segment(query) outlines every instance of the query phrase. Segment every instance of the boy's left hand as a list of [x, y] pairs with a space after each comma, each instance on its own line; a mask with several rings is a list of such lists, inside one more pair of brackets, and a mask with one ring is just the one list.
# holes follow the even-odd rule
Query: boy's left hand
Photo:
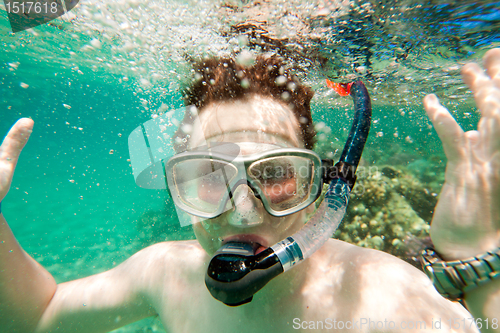
[[441, 254], [445, 260], [464, 259], [495, 249], [500, 246], [500, 49], [494, 49], [487, 52], [484, 57], [484, 64], [487, 74], [476, 64], [467, 64], [462, 71], [463, 79], [472, 91], [481, 115], [477, 131], [464, 132], [451, 115], [439, 102], [435, 95], [429, 95], [424, 98], [424, 106], [442, 142], [448, 161], [445, 174], [445, 183], [442, 189], [439, 201], [435, 209], [431, 227], [431, 237], [437, 252]]

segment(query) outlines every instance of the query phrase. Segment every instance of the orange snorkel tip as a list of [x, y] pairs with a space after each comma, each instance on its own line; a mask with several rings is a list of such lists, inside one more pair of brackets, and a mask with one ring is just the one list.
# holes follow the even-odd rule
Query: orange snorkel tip
[[341, 96], [349, 96], [351, 91], [351, 85], [352, 87], [353, 83], [337, 83], [333, 82], [328, 79], [326, 79], [326, 83], [327, 87], [331, 88]]

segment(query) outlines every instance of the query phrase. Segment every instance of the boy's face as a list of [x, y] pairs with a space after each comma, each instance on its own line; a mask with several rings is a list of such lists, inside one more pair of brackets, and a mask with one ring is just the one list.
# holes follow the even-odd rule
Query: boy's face
[[[192, 133], [204, 133], [206, 142], [222, 142], [245, 143], [240, 146], [242, 155], [248, 155], [268, 149], [273, 149], [287, 147], [296, 147], [303, 148], [298, 121], [291, 109], [284, 104], [272, 98], [253, 94], [249, 99], [213, 103], [202, 109], [199, 115], [201, 129]], [[253, 243], [258, 252], [293, 234], [303, 226], [307, 209], [282, 217], [276, 217], [269, 214], [264, 208], [261, 200], [257, 199], [251, 189], [243, 183], [234, 192], [234, 208], [217, 217], [194, 224], [193, 228], [198, 241], [208, 254], [212, 255], [225, 243], [229, 241], [237, 241]], [[190, 143], [190, 149], [205, 144], [202, 138], [193, 134]]]

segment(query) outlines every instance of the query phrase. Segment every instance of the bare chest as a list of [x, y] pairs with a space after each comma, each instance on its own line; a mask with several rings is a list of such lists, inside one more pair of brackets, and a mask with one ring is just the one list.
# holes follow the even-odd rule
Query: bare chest
[[405, 266], [383, 254], [379, 257], [364, 259], [368, 255], [380, 255], [376, 252], [363, 252], [362, 261], [356, 257], [339, 260], [329, 260], [322, 258], [311, 260], [309, 266], [302, 266], [305, 273], [295, 280], [285, 276], [288, 272], [275, 279], [255, 295], [253, 302], [237, 307], [229, 307], [212, 298], [205, 286], [203, 265], [194, 270], [179, 272], [176, 278], [166, 278], [161, 282], [161, 287], [155, 290], [155, 307], [167, 332], [308, 332], [312, 330], [316, 332], [423, 332], [475, 332], [475, 328], [464, 325], [455, 330], [447, 322], [461, 320], [467, 321], [472, 316], [460, 305], [446, 301], [437, 294], [425, 276], [413, 268]]

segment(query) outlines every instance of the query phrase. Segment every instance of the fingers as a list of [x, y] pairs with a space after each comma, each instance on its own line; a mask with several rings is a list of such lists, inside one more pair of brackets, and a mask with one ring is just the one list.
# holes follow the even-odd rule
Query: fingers
[[482, 145], [481, 150], [483, 151], [482, 160], [486, 160], [496, 152], [500, 150], [500, 108], [494, 112], [492, 112], [490, 117], [482, 117], [480, 121], [478, 126], [478, 130], [480, 133]]
[[480, 140], [480, 135], [478, 131], [472, 130], [465, 133], [465, 136], [469, 143], [472, 148], [476, 147], [479, 144]]
[[449, 161], [455, 161], [461, 158], [464, 153], [464, 132], [454, 119], [447, 109], [440, 104], [438, 98], [433, 94], [425, 96], [424, 101], [424, 107], [437, 132], [442, 142], [445, 153]]
[[[488, 52], [485, 56], [485, 65], [488, 71], [489, 78], [477, 64], [471, 63], [464, 66], [462, 70], [462, 76], [464, 81], [472, 91], [477, 105], [481, 112], [482, 116], [490, 117], [495, 109], [500, 109], [500, 49], [495, 49]], [[494, 77], [499, 82], [495, 82], [492, 78]]]
[[34, 123], [32, 119], [26, 118], [22, 118], [17, 121], [12, 127], [9, 131], [7, 135], [4, 139], [2, 144], [0, 147], [0, 162], [15, 166], [21, 152], [25, 145], [28, 140], [33, 128]]
[[481, 112], [482, 116], [490, 117], [489, 110], [487, 104], [493, 99], [499, 99], [495, 97], [500, 92], [495, 86], [493, 82], [476, 63], [471, 63], [464, 66], [462, 70], [462, 76], [464, 81], [469, 87], [472, 91], [477, 105]]
[[480, 132], [481, 152], [475, 155], [483, 160], [487, 159], [500, 149], [500, 53], [500, 49], [494, 49], [487, 52], [484, 58], [485, 65], [488, 75], [476, 64], [469, 64], [465, 65], [462, 71], [463, 78], [474, 94], [475, 101], [481, 112], [482, 117], [478, 126], [478, 131]]
[[[495, 178], [495, 179], [498, 183], [500, 180], [500, 152], [496, 152], [492, 157], [489, 164], [490, 168], [490, 172], [492, 173]], [[500, 224], [500, 221], [497, 222]]]
[[465, 132], [464, 135], [466, 143], [468, 146], [467, 152], [471, 153], [471, 160], [478, 161], [485, 161], [487, 158], [485, 151], [482, 146], [482, 143], [484, 139], [479, 131], [471, 130], [472, 131]]
[[462, 69], [461, 73], [464, 81], [475, 94], [478, 91], [482, 88], [488, 86], [492, 86], [490, 79], [477, 64], [473, 63], [467, 63]]
[[493, 80], [496, 87], [500, 89], [500, 48], [496, 48], [496, 49], [489, 50], [485, 55], [483, 59], [484, 59], [484, 65], [486, 69], [488, 76]]

